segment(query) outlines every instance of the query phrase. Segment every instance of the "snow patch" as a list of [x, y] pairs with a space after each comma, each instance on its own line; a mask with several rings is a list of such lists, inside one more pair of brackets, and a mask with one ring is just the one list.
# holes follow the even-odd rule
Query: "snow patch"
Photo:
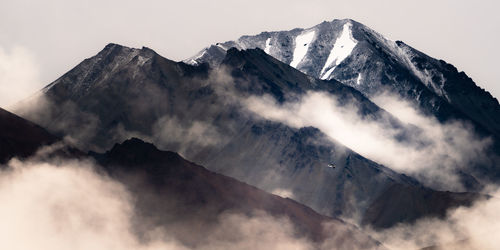
[[357, 85], [360, 85], [361, 83], [362, 78], [362, 74], [360, 73], [358, 73], [358, 76], [356, 81]]
[[192, 65], [197, 65], [199, 64], [198, 59], [199, 59], [204, 56], [207, 52], [207, 49], [204, 49], [203, 51], [196, 56], [190, 59], [189, 59], [186, 61], [185, 62]]
[[219, 43], [217, 43], [216, 46], [222, 49], [227, 51], [227, 48], [221, 44]]
[[194, 59], [195, 60], [196, 60], [204, 56], [207, 52], [205, 49], [201, 54]]
[[268, 38], [266, 41], [265, 50], [264, 48], [265, 53], [270, 54], [271, 45], [270, 44], [271, 38]]
[[138, 66], [143, 66], [149, 59], [150, 58], [146, 58], [144, 57], [139, 55], [138, 58]]
[[[136, 49], [130, 49], [127, 51], [131, 51], [129, 53], [125, 53], [125, 55], [121, 54], [120, 54], [117, 56], [115, 58], [111, 63], [112, 67], [111, 72], [114, 72], [120, 67], [126, 63], [132, 61], [137, 55], [140, 62], [140, 54], [139, 56], [140, 50]], [[87, 74], [89, 73], [88, 71]]]
[[335, 68], [335, 67], [336, 66], [332, 67], [323, 75], [325, 76], [327, 77], [321, 77], [322, 80], [326, 80], [332, 73]]
[[289, 66], [291, 66], [295, 68], [297, 67], [299, 63], [300, 63], [307, 53], [309, 46], [313, 39], [315, 34], [314, 30], [311, 31], [306, 33], [301, 34], [295, 38], [295, 47], [293, 55], [293, 59]]
[[[435, 93], [440, 96], [450, 101], [450, 100], [443, 88], [444, 82], [446, 81], [442, 73], [430, 71], [426, 69], [420, 71], [416, 66], [412, 61], [412, 60], [415, 55], [411, 50], [411, 49], [405, 46], [403, 47], [397, 46], [396, 42], [391, 42], [390, 47], [395, 54], [401, 59], [403, 64], [405, 64], [408, 69], [413, 72], [414, 75], [423, 83]], [[433, 79], [433, 76], [439, 76], [439, 82], [435, 82]]]
[[342, 34], [336, 40], [334, 45], [320, 74], [322, 80], [328, 79], [335, 68], [338, 65], [346, 58], [350, 55], [357, 43], [357, 40], [354, 39], [352, 35], [352, 25], [349, 21], [348, 23], [344, 24]]

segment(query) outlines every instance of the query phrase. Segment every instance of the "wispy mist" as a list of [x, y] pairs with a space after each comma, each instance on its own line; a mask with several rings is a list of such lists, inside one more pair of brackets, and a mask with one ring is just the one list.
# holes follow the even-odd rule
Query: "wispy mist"
[[[206, 122], [200, 121], [193, 121], [188, 123], [179, 121], [179, 119], [175, 117], [163, 116], [153, 125], [152, 137], [159, 148], [177, 148], [178, 153], [185, 155], [187, 149], [191, 147], [202, 147], [218, 145], [225, 141], [226, 139], [224, 134], [219, 132], [218, 128]], [[176, 143], [179, 146], [171, 146]]]
[[[207, 231], [200, 232], [196, 224], [179, 222], [162, 224], [155, 223], [147, 219], [137, 208], [137, 198], [126, 183], [119, 182], [109, 177], [104, 170], [91, 161], [83, 159], [77, 160], [49, 159], [45, 157], [61, 145], [54, 145], [41, 149], [34, 158], [24, 161], [13, 159], [0, 171], [0, 200], [3, 204], [0, 208], [0, 218], [3, 222], [0, 226], [0, 248], [5, 249], [126, 249], [150, 250], [155, 249], [179, 250], [196, 249], [210, 250], [223, 249], [295, 249], [299, 250], [328, 249], [334, 246], [338, 249], [363, 249], [376, 246], [361, 233], [353, 233], [354, 228], [347, 225], [344, 231], [339, 229], [337, 225], [324, 225], [329, 236], [324, 243], [314, 242], [298, 235], [295, 227], [288, 217], [273, 217], [262, 211], [244, 214], [227, 211], [217, 216], [217, 222]], [[174, 218], [190, 218], [188, 214], [169, 215]], [[165, 212], [182, 211], [165, 208]], [[149, 196], [148, 190], [144, 189], [142, 195]]]
[[245, 215], [229, 214], [223, 216], [218, 227], [194, 247], [187, 247], [166, 235], [162, 228], [150, 229], [146, 243], [135, 235], [132, 220], [134, 213], [134, 199], [123, 185], [95, 172], [95, 167], [88, 162], [68, 161], [58, 164], [21, 162], [13, 159], [9, 164], [9, 168], [0, 173], [0, 200], [3, 204], [0, 208], [0, 216], [3, 222], [0, 226], [1, 238], [0, 245], [2, 249], [148, 249], [221, 249], [225, 248], [244, 249], [312, 249], [308, 240], [293, 237], [293, 226], [285, 219], [276, 219], [265, 214], [250, 217]]
[[2, 172], [0, 176], [0, 200], [3, 204], [0, 209], [0, 215], [3, 222], [0, 227], [2, 238], [0, 244], [2, 249], [152, 249], [147, 246], [142, 247], [130, 231], [130, 224], [129, 220], [133, 207], [130, 202], [130, 197], [123, 186], [119, 184], [94, 173], [90, 165], [77, 162], [66, 162], [62, 167], [46, 163], [24, 163], [14, 160], [9, 163], [10, 168]]
[[474, 161], [479, 161], [483, 156], [484, 151], [492, 142], [488, 139], [481, 139], [474, 134], [471, 126], [466, 123], [458, 121], [449, 122], [442, 124], [434, 118], [424, 115], [407, 103], [390, 95], [384, 94], [374, 100], [406, 124], [413, 134], [406, 135], [409, 138], [399, 139], [403, 128], [396, 128], [374, 119], [362, 117], [356, 104], [341, 105], [335, 96], [320, 92], [309, 92], [297, 102], [291, 102], [279, 104], [271, 97], [266, 95], [261, 97], [254, 96], [246, 99], [246, 108], [259, 117], [266, 119], [282, 122], [296, 128], [311, 126], [318, 128], [332, 139], [338, 141], [362, 155], [397, 171], [409, 174], [416, 177], [424, 183], [434, 187], [458, 190], [462, 189], [456, 171], [464, 168]]
[[[82, 111], [80, 107], [71, 101], [66, 101], [59, 105], [55, 104], [51, 99], [44, 95], [43, 90], [16, 104], [13, 111], [24, 118], [34, 122], [43, 127], [49, 129], [51, 133], [62, 136], [67, 143], [74, 145], [83, 150], [91, 149], [96, 150], [100, 149], [89, 143], [95, 137], [101, 122], [97, 115], [89, 112]], [[56, 119], [59, 117], [64, 117], [64, 119]]]
[[6, 109], [10, 109], [12, 105], [16, 102], [33, 94], [36, 88], [40, 87], [39, 70], [35, 57], [29, 50], [21, 46], [15, 46], [9, 49], [6, 49], [0, 46], [0, 107]]

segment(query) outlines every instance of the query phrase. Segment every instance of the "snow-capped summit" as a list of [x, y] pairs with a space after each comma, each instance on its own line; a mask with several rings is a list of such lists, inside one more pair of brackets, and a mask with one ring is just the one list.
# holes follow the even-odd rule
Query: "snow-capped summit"
[[458, 72], [455, 67], [443, 61], [431, 57], [399, 41], [392, 41], [366, 26], [351, 19], [323, 22], [310, 28], [304, 29], [299, 28], [287, 31], [263, 32], [254, 36], [243, 36], [236, 40], [210, 46], [184, 62], [195, 65], [204, 62], [214, 65], [221, 63], [228, 49], [234, 47], [240, 49], [260, 48], [268, 54], [310, 76], [324, 80], [335, 79], [358, 90], [368, 97], [372, 97], [387, 91], [392, 92], [413, 103], [424, 112], [435, 116], [442, 121], [453, 119], [469, 119], [483, 131], [488, 131], [500, 137], [500, 104], [489, 93], [479, 87], [463, 72]]
[[[227, 50], [232, 47], [240, 49], [248, 49], [259, 48], [263, 50], [268, 54], [311, 76], [327, 80], [332, 78], [332, 74], [337, 66], [352, 54], [354, 49], [358, 44], [358, 40], [365, 41], [363, 32], [373, 32], [365, 26], [350, 19], [344, 19], [342, 20], [334, 20], [330, 22], [324, 22], [313, 27], [305, 29], [294, 29], [290, 31], [266, 32], [261, 33], [255, 36], [244, 36], [234, 41], [230, 41], [223, 43], [219, 43], [206, 48], [193, 57], [184, 61], [187, 63], [194, 64], [198, 64], [202, 62], [208, 62], [214, 64], [219, 64]], [[389, 41], [377, 34], [384, 42]]]
[[290, 31], [268, 32], [264, 32], [254, 36], [244, 36], [236, 40], [217, 44], [206, 48], [193, 57], [184, 61], [187, 63], [194, 64], [198, 64], [202, 62], [209, 62], [215, 64], [220, 63], [225, 53], [229, 48], [248, 49], [259, 48], [263, 50], [268, 54], [308, 74], [326, 79], [327, 70], [333, 68], [337, 65], [351, 53], [357, 42], [352, 33], [352, 27], [361, 25], [349, 19], [335, 20], [331, 22], [325, 22], [307, 29], [295, 29]]

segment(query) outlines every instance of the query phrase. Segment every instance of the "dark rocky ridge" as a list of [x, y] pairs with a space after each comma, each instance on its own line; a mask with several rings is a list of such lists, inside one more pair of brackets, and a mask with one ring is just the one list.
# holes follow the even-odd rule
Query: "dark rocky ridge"
[[0, 108], [0, 164], [4, 164], [13, 157], [24, 158], [28, 157], [34, 154], [40, 147], [54, 143], [60, 140], [59, 138], [51, 134], [43, 128], [18, 116]]
[[[263, 211], [275, 217], [288, 217], [297, 230], [296, 238], [305, 236], [320, 244], [327, 237], [339, 237], [339, 248], [345, 248], [342, 243], [348, 244], [355, 243], [364, 248], [373, 248], [379, 244], [354, 227], [339, 220], [318, 214], [311, 209], [297, 202], [264, 192], [256, 188], [231, 178], [211, 172], [200, 166], [185, 160], [177, 153], [159, 150], [153, 145], [134, 138], [115, 146], [104, 154], [90, 153], [102, 165], [111, 176], [127, 185], [136, 198], [136, 209], [145, 219], [152, 222], [152, 226], [167, 226], [176, 225], [174, 230], [168, 231], [188, 244], [202, 240], [212, 228], [216, 226], [221, 216], [226, 213], [233, 213], [254, 216], [256, 211]], [[189, 225], [190, 231], [189, 235], [183, 235], [181, 226]], [[323, 229], [324, 222], [333, 227], [328, 231], [334, 235], [328, 235]]]

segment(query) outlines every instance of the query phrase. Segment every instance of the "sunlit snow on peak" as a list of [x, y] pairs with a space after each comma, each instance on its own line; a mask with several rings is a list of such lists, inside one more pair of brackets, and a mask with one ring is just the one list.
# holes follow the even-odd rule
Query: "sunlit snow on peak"
[[339, 65], [343, 60], [349, 56], [356, 45], [358, 41], [354, 39], [352, 35], [352, 23], [348, 22], [344, 24], [342, 34], [337, 39], [331, 51], [323, 68], [320, 73], [321, 79], [328, 79], [337, 65]]
[[265, 50], [264, 48], [265, 53], [270, 54], [271, 45], [270, 44], [271, 38], [268, 38], [266, 41]]
[[293, 59], [289, 66], [291, 66], [295, 68], [297, 67], [299, 63], [300, 63], [307, 53], [309, 46], [313, 39], [315, 34], [315, 30], [313, 30], [306, 33], [303, 33], [299, 35], [295, 38], [295, 47], [293, 55]]
[[359, 86], [360, 85], [362, 80], [362, 74], [360, 73], [358, 73], [358, 76], [356, 82]]

